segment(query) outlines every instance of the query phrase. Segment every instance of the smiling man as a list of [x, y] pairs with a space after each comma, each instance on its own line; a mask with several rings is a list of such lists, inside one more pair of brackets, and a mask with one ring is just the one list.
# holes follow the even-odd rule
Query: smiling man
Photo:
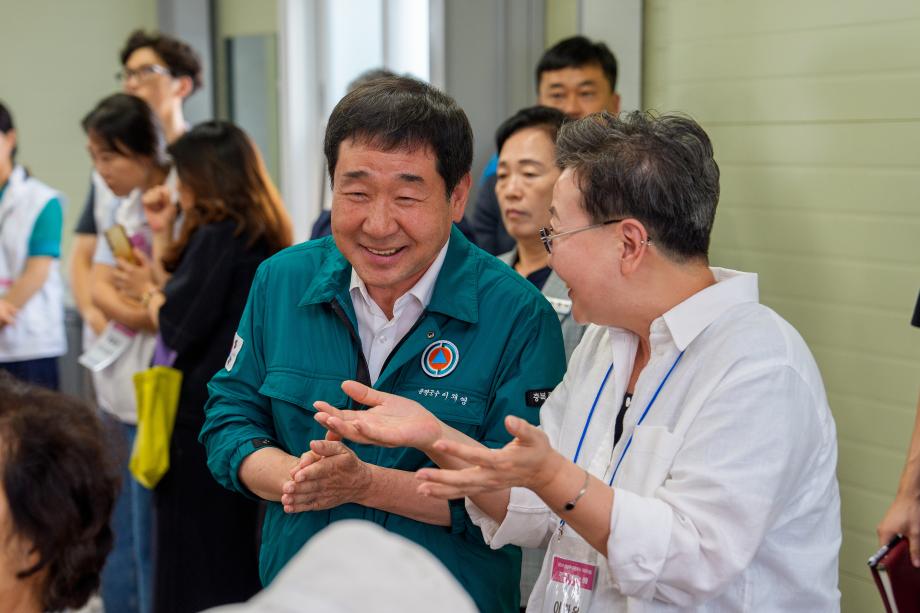
[[408, 448], [389, 449], [324, 439], [326, 430], [314, 421], [313, 401], [325, 400], [342, 407], [351, 403], [339, 386], [344, 379], [356, 379], [376, 388], [412, 397], [438, 416], [489, 447], [499, 447], [510, 440], [502, 421], [512, 413], [537, 424], [541, 402], [562, 377], [564, 358], [558, 318], [536, 289], [511, 269], [469, 243], [451, 224], [462, 217], [470, 187], [472, 132], [465, 114], [452, 99], [422, 82], [397, 77], [370, 82], [346, 95], [333, 110], [326, 130], [325, 151], [333, 187], [332, 237], [311, 241], [279, 253], [260, 267], [225, 368], [212, 379], [202, 438], [213, 474], [225, 487], [270, 501], [263, 530], [260, 566], [264, 583], [268, 583], [309, 538], [332, 522], [348, 518], [370, 520], [429, 549], [452, 571], [483, 611], [518, 611], [519, 549], [489, 550], [461, 503], [440, 502], [417, 495], [414, 471], [431, 464], [424, 454]]

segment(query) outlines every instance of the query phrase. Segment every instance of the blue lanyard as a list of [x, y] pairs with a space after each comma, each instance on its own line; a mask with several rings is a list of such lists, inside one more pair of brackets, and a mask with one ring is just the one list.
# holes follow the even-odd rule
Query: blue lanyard
[[[597, 392], [584, 426], [572, 462], [577, 464], [583, 444], [601, 394], [605, 388], [613, 368], [613, 364], [611, 364], [606, 373], [600, 387]], [[685, 353], [682, 351], [677, 357], [656, 390], [636, 424], [636, 427], [642, 423], [677, 364]], [[615, 474], [632, 441], [632, 434], [631, 434], [614, 471]], [[612, 476], [610, 482], [612, 485]]]
[[[636, 427], [642, 424], [650, 409], [667, 381], [684, 354], [682, 350], [659, 385], [642, 414], [636, 423]], [[631, 445], [635, 432], [634, 428], [621, 454], [608, 483], [608, 486], [612, 486], [613, 481], [624, 458]]]
[[[613, 363], [611, 363], [597, 392], [587, 418], [575, 453], [573, 459], [573, 463], [577, 465], [577, 461], [579, 457], [586, 435], [601, 394], [602, 393], [613, 370]], [[557, 539], [561, 537], [566, 523], [564, 519], [560, 519]]]
[[600, 397], [606, 385], [613, 368], [613, 363], [611, 363], [598, 390], [588, 415], [573, 459], [573, 463], [577, 464], [585, 437]]
[[[606, 385], [613, 368], [613, 364], [611, 364], [607, 371], [595, 397], [584, 426], [573, 460], [576, 465], [590, 424], [601, 394]], [[643, 422], [649, 411], [659, 395], [662, 389], [685, 352], [681, 351], [659, 385], [636, 424], [636, 428]], [[615, 476], [631, 444], [635, 428], [629, 438], [618, 461], [611, 477], [607, 485], [611, 487]], [[564, 527], [566, 524], [565, 520], [560, 519], [558, 538], [561, 538]]]
[[[572, 459], [572, 464], [578, 464], [578, 458], [581, 454], [581, 447], [585, 441], [585, 437], [588, 433], [588, 429], [591, 425], [591, 421], [594, 417], [594, 411], [597, 407], [597, 401], [600, 400], [601, 394], [607, 386], [607, 380], [613, 371], [613, 364], [611, 364], [605, 375], [600, 387], [594, 397], [594, 401], [591, 405], [591, 409], [588, 413], [588, 417], [585, 421], [585, 426], [581, 431], [581, 438], [578, 439], [578, 446], [575, 450], [575, 455]], [[684, 355], [682, 350], [677, 358], [671, 366], [652, 396], [641, 415], [636, 423], [637, 426], [641, 424], [657, 399], [661, 391], [677, 364]], [[632, 441], [632, 435], [631, 433], [616, 468], [619, 468], [627, 449]], [[611, 483], [614, 481], [611, 477]]]

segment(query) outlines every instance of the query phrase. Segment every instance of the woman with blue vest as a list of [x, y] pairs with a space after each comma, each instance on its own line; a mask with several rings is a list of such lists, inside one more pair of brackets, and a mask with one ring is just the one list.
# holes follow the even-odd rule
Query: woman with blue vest
[[63, 214], [60, 194], [31, 176], [25, 168], [15, 163], [17, 137], [10, 111], [0, 102], [0, 367], [19, 378], [53, 389], [58, 388], [58, 373], [57, 358], [67, 352], [64, 325], [62, 282], [59, 273], [60, 246]]

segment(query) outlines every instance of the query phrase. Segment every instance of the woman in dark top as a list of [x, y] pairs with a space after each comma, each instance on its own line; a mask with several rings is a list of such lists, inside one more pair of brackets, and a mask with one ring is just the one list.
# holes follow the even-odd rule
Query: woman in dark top
[[215, 605], [246, 600], [260, 589], [257, 542], [257, 503], [221, 487], [208, 472], [205, 451], [197, 439], [204, 420], [203, 408], [208, 397], [207, 382], [224, 365], [258, 265], [265, 259], [292, 242], [291, 224], [257, 151], [244, 132], [230, 123], [214, 121], [197, 126], [169, 147], [178, 175], [179, 206], [185, 215], [176, 239], [172, 241], [176, 207], [166, 189], [150, 192], [144, 197], [145, 212], [155, 233], [153, 263], [142, 263], [142, 268], [161, 266], [168, 278], [162, 290], [149, 281], [141, 294], [152, 319], [158, 322], [162, 343], [175, 353], [173, 366], [183, 373], [178, 412], [171, 441], [169, 470], [154, 492], [156, 519], [154, 609], [159, 612], [197, 611]]

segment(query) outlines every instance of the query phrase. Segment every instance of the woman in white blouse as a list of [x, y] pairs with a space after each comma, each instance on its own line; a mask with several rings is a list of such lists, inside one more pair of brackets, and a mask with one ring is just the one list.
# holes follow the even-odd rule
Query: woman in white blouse
[[664, 611], [839, 611], [837, 574], [840, 528], [835, 429], [818, 369], [804, 341], [788, 323], [758, 301], [757, 276], [708, 266], [709, 239], [719, 193], [719, 172], [707, 134], [689, 118], [634, 113], [622, 119], [598, 114], [563, 127], [556, 145], [563, 172], [554, 189], [551, 229], [543, 231], [554, 271], [569, 285], [575, 318], [592, 324], [571, 359], [567, 375], [541, 409], [539, 429], [512, 417], [505, 424], [515, 439], [501, 450], [489, 450], [445, 425], [414, 402], [346, 381], [343, 390], [371, 410], [341, 411], [318, 401], [316, 419], [335, 433], [363, 443], [420, 448], [441, 468], [419, 471], [420, 491], [443, 499], [466, 497], [468, 513], [491, 545], [549, 546], [541, 574], [527, 607], [535, 612]]

